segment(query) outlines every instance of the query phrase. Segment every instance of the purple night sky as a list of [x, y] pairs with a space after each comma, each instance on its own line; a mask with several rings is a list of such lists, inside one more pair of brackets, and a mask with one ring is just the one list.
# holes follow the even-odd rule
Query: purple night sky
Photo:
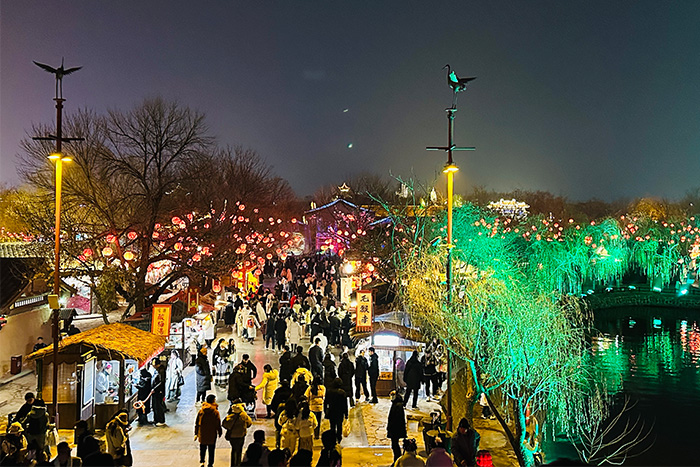
[[0, 183], [19, 184], [15, 163], [20, 141], [33, 124], [54, 122], [54, 78], [31, 63], [35, 60], [57, 67], [64, 55], [66, 67], [83, 66], [82, 70], [64, 79], [65, 112], [86, 106], [101, 113], [111, 108], [126, 110], [148, 97], [175, 99], [206, 114], [210, 131], [221, 145], [241, 145], [257, 150], [302, 196], [361, 171], [417, 177], [430, 182], [446, 160], [442, 154], [425, 151], [425, 146], [445, 144], [445, 111], [452, 101], [442, 68], [448, 62], [461, 76], [478, 75], [468, 92], [459, 96], [455, 143], [478, 148], [476, 152], [458, 153], [457, 191], [479, 184], [490, 189], [543, 189], [575, 199], [653, 196], [677, 198], [700, 185], [693, 174], [700, 172], [700, 86], [696, 83], [700, 70], [700, 2], [617, 1], [345, 2], [206, 2], [158, 1], [92, 2], [8, 1], [0, 3]]

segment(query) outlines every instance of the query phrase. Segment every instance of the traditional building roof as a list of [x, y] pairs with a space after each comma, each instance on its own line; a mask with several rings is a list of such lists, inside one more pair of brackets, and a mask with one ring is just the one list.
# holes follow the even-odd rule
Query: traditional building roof
[[24, 242], [0, 242], [0, 258], [36, 258], [40, 256], [35, 250], [35, 248], [32, 243]]
[[[137, 360], [140, 367], [146, 363], [164, 348], [167, 338], [163, 336], [159, 336], [152, 333], [140, 330], [132, 326], [121, 323], [114, 323], [100, 326], [62, 339], [59, 344], [59, 353], [69, 352], [77, 346], [91, 347], [98, 351], [104, 351], [117, 354], [124, 358], [131, 358]], [[53, 344], [29, 355], [26, 359], [33, 360], [52, 355]]]

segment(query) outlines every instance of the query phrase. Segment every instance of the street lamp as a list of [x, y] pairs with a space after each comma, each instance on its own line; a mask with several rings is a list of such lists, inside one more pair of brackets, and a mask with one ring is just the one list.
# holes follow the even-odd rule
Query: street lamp
[[55, 172], [55, 204], [55, 261], [53, 293], [54, 297], [50, 300], [50, 308], [52, 309], [53, 367], [52, 392], [52, 400], [54, 411], [54, 421], [57, 427], [59, 426], [58, 403], [57, 399], [58, 389], [58, 350], [60, 337], [59, 332], [59, 314], [60, 306], [57, 302], [60, 295], [60, 232], [61, 198], [63, 162], [70, 162], [72, 158], [62, 153], [62, 142], [80, 141], [84, 139], [64, 137], [62, 133], [62, 111], [65, 100], [62, 96], [62, 77], [77, 71], [82, 67], [64, 69], [63, 59], [61, 66], [57, 68], [34, 62], [38, 66], [46, 71], [55, 75], [56, 83], [56, 94], [54, 100], [56, 104], [56, 135], [50, 135], [46, 137], [34, 137], [35, 140], [56, 141], [56, 150], [48, 156], [49, 160], [54, 161], [56, 165]]
[[[453, 106], [446, 109], [448, 122], [448, 146], [432, 147], [426, 147], [427, 150], [433, 150], [446, 151], [448, 159], [443, 171], [447, 177], [448, 210], [447, 243], [446, 283], [447, 293], [447, 306], [451, 308], [452, 304], [452, 250], [453, 246], [452, 239], [454, 175], [459, 169], [453, 161], [453, 151], [474, 151], [476, 147], [456, 147], [453, 140], [455, 114], [457, 110], [456, 103], [457, 93], [466, 90], [468, 82], [473, 81], [475, 77], [466, 78], [461, 81], [448, 67], [448, 84], [453, 90]], [[446, 426], [447, 430], [452, 430], [453, 426], [452, 407], [452, 352], [449, 345], [445, 345], [447, 353], [447, 403]]]

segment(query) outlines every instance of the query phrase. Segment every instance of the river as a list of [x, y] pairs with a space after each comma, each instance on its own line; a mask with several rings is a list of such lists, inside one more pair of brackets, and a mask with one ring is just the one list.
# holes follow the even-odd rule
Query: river
[[[652, 446], [642, 455], [626, 460], [625, 465], [700, 465], [700, 457], [696, 443], [700, 442], [700, 335], [700, 311], [675, 309], [633, 307], [602, 310], [595, 313], [595, 326], [601, 334], [591, 339], [594, 364], [602, 371], [607, 379], [610, 392], [618, 403], [628, 397], [634, 407], [629, 413], [633, 422], [638, 417], [648, 427], [653, 427], [651, 435], [643, 446]], [[571, 457], [572, 453], [561, 443], [545, 443], [548, 460], [563, 455]]]

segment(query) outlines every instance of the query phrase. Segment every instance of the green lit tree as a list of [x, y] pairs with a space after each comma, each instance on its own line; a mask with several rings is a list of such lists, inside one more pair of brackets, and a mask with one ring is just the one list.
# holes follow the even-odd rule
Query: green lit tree
[[[558, 430], [571, 431], [575, 425], [584, 425], [593, 421], [581, 419], [582, 407], [598, 394], [588, 369], [588, 353], [586, 335], [588, 318], [576, 299], [539, 291], [523, 271], [523, 251], [517, 233], [507, 234], [494, 227], [495, 219], [483, 217], [479, 211], [468, 205], [455, 210], [455, 224], [453, 258], [453, 301], [447, 304], [444, 280], [445, 250], [438, 246], [429, 246], [409, 260], [400, 275], [404, 304], [418, 326], [431, 335], [441, 336], [456, 355], [467, 363], [477, 390], [475, 396], [483, 392], [492, 402], [495, 413], [514, 449], [521, 465], [534, 465], [533, 450], [529, 443], [527, 414], [540, 421], [545, 419]], [[513, 410], [514, 428], [506, 422], [509, 407]]]

